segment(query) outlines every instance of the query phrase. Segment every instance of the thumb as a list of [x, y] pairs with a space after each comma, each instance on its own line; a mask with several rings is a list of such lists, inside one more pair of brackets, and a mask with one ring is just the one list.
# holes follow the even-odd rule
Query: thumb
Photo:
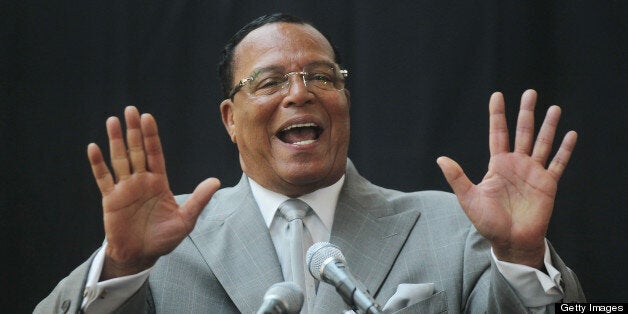
[[189, 221], [195, 222], [203, 208], [205, 207], [214, 194], [220, 187], [221, 184], [219, 180], [215, 178], [208, 178], [199, 184], [195, 189], [192, 194], [179, 209], [184, 216]]
[[453, 191], [459, 199], [463, 199], [466, 194], [473, 186], [473, 184], [468, 178], [464, 172], [460, 165], [453, 160], [447, 157], [441, 156], [436, 161]]

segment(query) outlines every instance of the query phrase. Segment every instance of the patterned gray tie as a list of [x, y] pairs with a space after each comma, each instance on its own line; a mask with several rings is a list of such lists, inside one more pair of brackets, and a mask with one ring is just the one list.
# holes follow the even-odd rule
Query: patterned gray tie
[[314, 279], [309, 273], [304, 260], [305, 252], [313, 242], [310, 234], [305, 227], [303, 219], [311, 209], [306, 203], [298, 199], [288, 199], [279, 206], [279, 211], [288, 222], [288, 231], [290, 239], [290, 261], [292, 273], [292, 280], [302, 288], [304, 292], [304, 302], [301, 313], [308, 313], [309, 307], [315, 292], [315, 286]]

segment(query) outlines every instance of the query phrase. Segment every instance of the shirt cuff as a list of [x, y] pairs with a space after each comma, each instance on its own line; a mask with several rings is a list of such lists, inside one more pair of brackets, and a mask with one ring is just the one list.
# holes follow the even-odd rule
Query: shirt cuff
[[99, 280], [103, 267], [107, 242], [105, 242], [95, 257], [90, 268], [86, 285], [83, 296], [82, 310], [86, 313], [110, 313], [120, 306], [134, 294], [142, 285], [148, 277], [152, 267], [139, 273], [133, 275], [115, 278], [99, 282]]
[[505, 278], [517, 293], [526, 307], [537, 307], [544, 306], [559, 302], [564, 297], [564, 293], [560, 283], [562, 279], [560, 273], [552, 264], [549, 247], [545, 239], [544, 265], [547, 271], [547, 274], [535, 268], [524, 265], [507, 262], [498, 260], [491, 247], [491, 254], [496, 264], [499, 271]]

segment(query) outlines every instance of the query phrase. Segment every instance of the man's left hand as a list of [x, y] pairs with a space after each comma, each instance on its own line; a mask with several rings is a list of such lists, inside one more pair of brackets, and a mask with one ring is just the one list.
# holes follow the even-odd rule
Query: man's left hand
[[505, 115], [505, 107], [503, 95], [497, 92], [492, 95], [489, 103], [490, 125], [489, 135], [490, 157], [487, 173], [479, 184], [475, 185], [470, 181], [458, 163], [446, 157], [437, 158], [437, 162], [465, 212], [478, 231], [490, 242], [497, 258], [502, 261], [526, 265], [539, 269], [543, 268], [543, 259], [545, 247], [545, 237], [554, 204], [558, 182], [569, 160], [577, 140], [577, 132], [571, 131], [566, 134], [556, 154], [546, 167], [547, 162], [552, 150], [552, 145], [561, 111], [557, 105], [549, 108], [535, 142], [534, 139], [534, 111], [537, 95], [534, 90], [528, 90], [523, 93], [518, 117], [514, 150], [510, 151], [509, 135]]

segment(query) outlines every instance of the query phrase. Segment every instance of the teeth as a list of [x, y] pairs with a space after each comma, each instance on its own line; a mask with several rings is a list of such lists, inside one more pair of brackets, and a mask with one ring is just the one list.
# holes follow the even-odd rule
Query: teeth
[[294, 145], [305, 145], [315, 142], [315, 140], [305, 140], [307, 141], [303, 141], [292, 143]]
[[297, 124], [291, 125], [281, 130], [283, 131], [287, 131], [294, 128], [305, 127], [316, 127], [318, 126], [314, 123], [303, 123], [301, 124]]

